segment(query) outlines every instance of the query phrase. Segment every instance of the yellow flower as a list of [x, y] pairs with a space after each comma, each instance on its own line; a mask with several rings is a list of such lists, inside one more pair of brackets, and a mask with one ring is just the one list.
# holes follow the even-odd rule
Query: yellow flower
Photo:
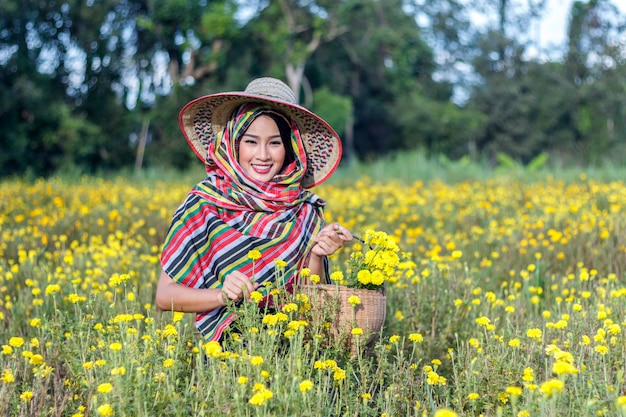
[[113, 389], [113, 387], [111, 383], [104, 383], [102, 384], [101, 384], [97, 387], [97, 391], [100, 393], [104, 393], [105, 394], [109, 392]]
[[120, 351], [123, 347], [124, 346], [120, 343], [118, 342], [114, 342], [109, 345], [109, 349], [113, 351]]
[[536, 328], [532, 328], [527, 331], [526, 336], [530, 338], [536, 339], [540, 340], [542, 336], [542, 332], [541, 329]]
[[163, 361], [163, 367], [165, 368], [169, 368], [173, 366], [175, 362], [174, 359], [168, 358]]
[[400, 336], [396, 335], [391, 335], [389, 339], [389, 342], [393, 344], [397, 343], [400, 339]]
[[458, 414], [455, 412], [451, 410], [447, 409], [440, 409], [436, 411], [433, 417], [458, 417]]
[[522, 395], [522, 388], [515, 386], [510, 386], [506, 388], [506, 393], [512, 396], [518, 397]]
[[477, 393], [471, 393], [467, 395], [467, 397], [470, 401], [474, 401], [480, 398], [480, 395]]
[[409, 335], [409, 340], [415, 343], [420, 343], [423, 341], [423, 337], [421, 334], [417, 333], [412, 333], [410, 334]]
[[114, 411], [110, 404], [103, 404], [97, 408], [97, 412], [99, 416], [104, 417], [110, 417], [114, 415]]
[[208, 357], [218, 357], [222, 354], [222, 349], [221, 344], [217, 341], [210, 341], [202, 345], [202, 347], [205, 353]]
[[264, 363], [264, 361], [263, 357], [259, 356], [254, 356], [250, 357], [250, 362], [251, 364], [256, 366], [260, 365]]
[[559, 393], [563, 390], [564, 384], [561, 380], [557, 379], [552, 379], [545, 382], [541, 385], [540, 389], [546, 396], [550, 397]]
[[371, 283], [371, 272], [368, 270], [362, 270], [357, 273], [357, 278], [358, 282], [364, 285], [367, 285]]
[[348, 297], [347, 301], [353, 306], [361, 304], [361, 301], [359, 297], [355, 295], [351, 295], [353, 296]]
[[508, 343], [510, 347], [519, 347], [521, 343], [519, 339], [515, 338], [517, 339], [511, 339]]
[[283, 311], [287, 313], [294, 312], [298, 310], [298, 305], [294, 303], [287, 303], [282, 307], [282, 311]]
[[1, 379], [4, 384], [9, 384], [15, 381], [15, 377], [14, 376], [11, 369], [4, 369], [1, 374], [0, 377], [0, 381]]
[[21, 347], [24, 343], [24, 339], [20, 337], [11, 337], [9, 340], [9, 345], [12, 347], [17, 348]]
[[261, 258], [262, 255], [260, 251], [255, 249], [251, 250], [250, 250], [247, 255], [248, 259], [255, 261]]
[[299, 388], [302, 393], [304, 393], [312, 389], [313, 387], [313, 382], [309, 380], [304, 380], [299, 384]]
[[553, 364], [552, 371], [554, 373], [557, 375], [568, 374], [575, 374], [579, 372], [579, 370], [575, 368], [572, 364], [564, 361], [558, 361]]
[[346, 375], [346, 371], [338, 367], [334, 369], [333, 379], [336, 381], [340, 381], [345, 379]]
[[11, 355], [13, 353], [13, 349], [8, 345], [2, 345], [2, 354], [5, 355]]
[[358, 327], [356, 327], [352, 329], [351, 332], [352, 335], [362, 335], [363, 333], [363, 329]]
[[598, 354], [603, 355], [607, 354], [609, 352], [609, 348], [607, 346], [603, 345], [599, 345], [594, 348], [594, 349]]
[[263, 296], [260, 292], [256, 291], [253, 291], [250, 295], [251, 300], [255, 302], [255, 303], [259, 303], [263, 298]]
[[618, 409], [622, 414], [626, 413], [626, 395], [618, 396], [615, 402], [616, 406]]
[[287, 264], [288, 263], [283, 260], [276, 260], [275, 263], [276, 267], [280, 269], [284, 269], [287, 265]]
[[26, 403], [30, 401], [31, 400], [33, 396], [33, 392], [31, 391], [25, 391], [20, 395], [20, 399], [24, 402]]
[[173, 314], [172, 321], [175, 323], [180, 321], [184, 318], [185, 314], [186, 313], [180, 312], [174, 312]]
[[248, 380], [248, 377], [244, 376], [239, 376], [237, 382], [239, 385], [243, 385], [247, 384]]

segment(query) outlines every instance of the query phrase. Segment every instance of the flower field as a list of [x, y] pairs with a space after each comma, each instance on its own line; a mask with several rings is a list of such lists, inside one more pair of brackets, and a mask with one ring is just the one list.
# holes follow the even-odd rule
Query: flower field
[[[278, 311], [260, 311], [252, 301], [238, 308], [240, 332], [223, 345], [201, 341], [189, 314], [156, 311], [153, 298], [159, 271], [159, 253], [172, 213], [193, 184], [85, 178], [72, 183], [58, 179], [30, 183], [14, 180], [0, 184], [0, 416], [494, 416], [626, 416], [626, 183], [598, 182], [583, 175], [568, 183], [551, 178], [533, 183], [504, 178], [448, 184], [443, 182], [379, 183], [364, 179], [348, 187], [324, 184], [314, 191], [327, 201], [326, 220], [340, 222], [361, 237], [368, 230], [384, 231], [394, 239], [404, 256], [386, 284], [387, 315], [381, 337], [375, 346], [354, 353], [324, 336], [330, 320], [309, 321], [311, 306], [305, 294], [280, 294], [286, 301]], [[356, 242], [331, 258], [331, 269], [344, 272], [351, 253], [363, 244]], [[349, 336], [358, 346], [362, 329], [354, 328]]]

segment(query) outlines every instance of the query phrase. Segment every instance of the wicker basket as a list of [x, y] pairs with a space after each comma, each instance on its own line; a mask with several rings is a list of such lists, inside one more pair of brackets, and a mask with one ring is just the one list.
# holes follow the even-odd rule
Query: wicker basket
[[[332, 321], [329, 330], [329, 336], [332, 342], [345, 342], [353, 354], [357, 353], [358, 347], [365, 348], [370, 347], [378, 338], [386, 318], [386, 297], [383, 291], [350, 288], [345, 286], [321, 284], [319, 285], [307, 285], [303, 287], [303, 292], [309, 296], [313, 320], [326, 320], [330, 317]], [[348, 302], [350, 296], [358, 296], [361, 304], [353, 305]], [[353, 328], [361, 328], [364, 333], [359, 336], [355, 336], [351, 334]], [[356, 343], [355, 337], [359, 338], [359, 343]]]

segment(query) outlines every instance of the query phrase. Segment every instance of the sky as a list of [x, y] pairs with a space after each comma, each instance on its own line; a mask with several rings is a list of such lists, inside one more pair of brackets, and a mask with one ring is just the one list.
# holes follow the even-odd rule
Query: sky
[[[568, 27], [569, 14], [573, 0], [547, 0], [545, 12], [545, 17], [539, 25], [531, 30], [536, 31], [536, 35], [540, 41], [541, 49], [547, 49], [555, 46], [559, 48], [563, 48], [566, 40]], [[610, 0], [610, 3], [616, 6], [622, 13], [626, 13], [626, 0]]]

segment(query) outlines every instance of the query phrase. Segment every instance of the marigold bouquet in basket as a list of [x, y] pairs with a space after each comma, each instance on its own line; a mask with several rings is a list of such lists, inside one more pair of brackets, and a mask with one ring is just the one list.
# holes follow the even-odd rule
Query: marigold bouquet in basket
[[397, 272], [402, 266], [399, 247], [390, 235], [381, 231], [367, 230], [362, 238], [354, 237], [361, 241], [362, 245], [355, 245], [346, 264], [346, 274], [340, 271], [331, 274], [331, 280], [339, 285], [357, 289], [382, 290], [387, 282], [396, 280]]

